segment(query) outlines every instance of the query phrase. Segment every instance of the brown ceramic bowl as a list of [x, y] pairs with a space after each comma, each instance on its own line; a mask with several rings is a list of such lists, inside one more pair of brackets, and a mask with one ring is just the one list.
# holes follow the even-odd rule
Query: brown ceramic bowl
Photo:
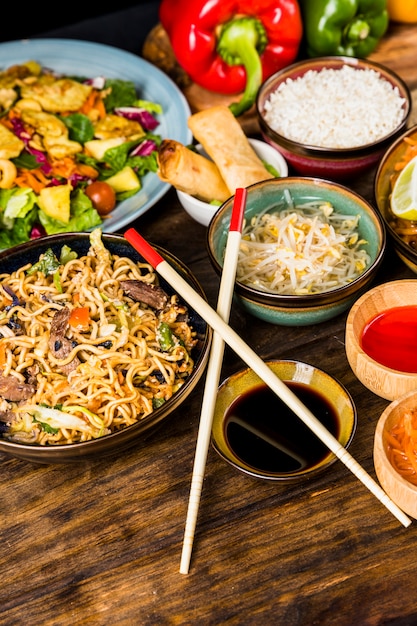
[[390, 197], [392, 189], [391, 179], [396, 172], [395, 167], [400, 161], [406, 151], [408, 145], [407, 141], [411, 141], [417, 143], [417, 125], [414, 125], [398, 137], [387, 150], [379, 164], [375, 177], [374, 184], [374, 191], [375, 203], [385, 222], [388, 236], [397, 254], [402, 260], [413, 272], [417, 273], [417, 226], [416, 222], [412, 223], [413, 230], [415, 230], [416, 234], [412, 236], [404, 233], [400, 230], [401, 224], [392, 213], [390, 209]]
[[[117, 432], [85, 442], [53, 446], [31, 445], [9, 441], [0, 435], [0, 452], [28, 461], [42, 463], [65, 463], [91, 460], [112, 454], [119, 453], [124, 449], [140, 442], [152, 431], [170, 417], [194, 389], [204, 372], [211, 342], [211, 331], [205, 321], [192, 309], [188, 306], [191, 323], [197, 331], [199, 341], [194, 353], [195, 368], [192, 374], [178, 391], [163, 405], [136, 423]], [[47, 248], [51, 248], [58, 256], [63, 245], [67, 245], [80, 254], [86, 254], [90, 246], [89, 233], [67, 233], [44, 237], [15, 247], [0, 253], [0, 273], [8, 273], [28, 263], [34, 263]], [[103, 234], [102, 239], [105, 246], [111, 253], [129, 257], [143, 262], [144, 260], [131, 246], [123, 236], [114, 234]], [[191, 272], [183, 263], [168, 252], [155, 246], [160, 253], [174, 268], [201, 296], [205, 297], [201, 287]], [[160, 284], [168, 294], [174, 293], [174, 289], [161, 278]]]
[[[220, 456], [238, 470], [252, 477], [286, 483], [310, 478], [327, 469], [337, 458], [294, 413], [287, 413], [286, 406], [262, 381], [252, 369], [245, 369], [234, 374], [224, 381], [219, 387], [214, 414], [212, 433], [212, 445]], [[276, 360], [266, 362], [279, 379], [285, 382], [299, 398], [337, 439], [341, 445], [347, 448], [352, 441], [356, 428], [357, 418], [355, 404], [344, 386], [329, 374], [310, 364], [289, 360]]]
[[388, 447], [386, 438], [386, 434], [398, 421], [406, 411], [417, 411], [417, 391], [410, 391], [387, 406], [378, 421], [374, 438], [374, 448], [373, 453], [375, 470], [379, 481], [382, 487], [388, 495], [404, 512], [412, 517], [417, 519], [417, 487], [401, 475], [394, 467], [391, 463], [388, 453]]
[[364, 329], [374, 317], [396, 307], [417, 306], [417, 280], [405, 279], [385, 283], [377, 286], [370, 290], [359, 298], [349, 311], [346, 323], [345, 342], [346, 354], [350, 365], [357, 378], [371, 391], [377, 395], [389, 400], [395, 400], [404, 394], [417, 388], [417, 373], [405, 372], [385, 365], [371, 357], [362, 347], [362, 337]]
[[[338, 180], [347, 179], [360, 174], [377, 164], [390, 144], [404, 131], [411, 111], [411, 97], [409, 89], [402, 79], [391, 70], [370, 60], [339, 56], [306, 59], [295, 63], [281, 70], [268, 78], [260, 88], [257, 98], [257, 115], [263, 137], [280, 151], [289, 164], [297, 173], [308, 176], [316, 176]], [[265, 107], [272, 94], [284, 83], [302, 77], [308, 72], [319, 72], [324, 69], [340, 70], [346, 65], [359, 70], [373, 70], [397, 90], [404, 101], [402, 106], [403, 112], [401, 119], [391, 130], [377, 140], [358, 146], [353, 140], [351, 145], [342, 148], [334, 147], [325, 147], [308, 142], [294, 140], [272, 128], [265, 118]], [[316, 92], [306, 94], [305, 101], [316, 99]], [[277, 107], [277, 115], [285, 116], [285, 110], [280, 111]], [[347, 100], [353, 96], [348, 92], [344, 96]], [[321, 120], [316, 119], [311, 122], [317, 125]], [[325, 126], [327, 120], [321, 121]], [[363, 124], [369, 123], [364, 119]], [[327, 107], [331, 107], [331, 100]]]

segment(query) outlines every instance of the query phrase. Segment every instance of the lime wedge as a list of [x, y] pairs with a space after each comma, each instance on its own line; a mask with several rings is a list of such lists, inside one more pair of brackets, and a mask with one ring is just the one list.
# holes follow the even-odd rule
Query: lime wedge
[[391, 208], [394, 215], [403, 219], [417, 221], [417, 155], [406, 165], [395, 182], [391, 198]]

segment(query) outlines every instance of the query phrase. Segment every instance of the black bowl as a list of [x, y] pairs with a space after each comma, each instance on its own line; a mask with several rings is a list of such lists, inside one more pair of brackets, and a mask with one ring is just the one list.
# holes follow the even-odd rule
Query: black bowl
[[[195, 388], [203, 373], [207, 362], [212, 335], [210, 327], [192, 308], [187, 305], [191, 324], [197, 332], [199, 340], [192, 355], [195, 363], [194, 371], [181, 388], [163, 405], [136, 423], [119, 431], [99, 438], [84, 442], [69, 444], [43, 446], [38, 444], [32, 445], [13, 442], [0, 438], [0, 451], [14, 457], [37, 463], [66, 463], [97, 459], [127, 448], [142, 440], [174, 412]], [[86, 254], [90, 246], [90, 233], [69, 233], [52, 235], [28, 242], [0, 253], [0, 273], [10, 273], [27, 263], [35, 263], [39, 258], [40, 254], [51, 248], [58, 256], [63, 245], [68, 245], [80, 255]], [[102, 233], [102, 240], [106, 248], [113, 254], [129, 257], [140, 262], [147, 262], [132, 247], [122, 235]], [[202, 288], [190, 270], [178, 259], [165, 250], [155, 245], [154, 247], [163, 257], [201, 296], [206, 298]], [[176, 291], [160, 277], [160, 286], [170, 295]]]

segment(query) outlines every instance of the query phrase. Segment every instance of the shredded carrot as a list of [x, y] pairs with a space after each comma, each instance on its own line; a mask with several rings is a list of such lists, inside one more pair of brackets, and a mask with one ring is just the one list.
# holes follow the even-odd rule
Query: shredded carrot
[[64, 157], [59, 160], [55, 160], [51, 162], [51, 172], [52, 176], [60, 177], [68, 179], [75, 171], [75, 162], [73, 158], [69, 157]]
[[58, 383], [55, 383], [55, 388], [57, 392], [63, 391], [67, 388], [68, 384], [67, 378]]
[[105, 107], [101, 95], [99, 91], [92, 90], [80, 110], [80, 113], [87, 115], [94, 110], [98, 119], [101, 119], [105, 117], [106, 113]]
[[32, 169], [33, 170], [21, 169], [18, 170], [18, 175], [15, 180], [15, 184], [20, 187], [31, 187], [35, 193], [39, 194], [44, 187], [50, 183], [50, 181], [44, 174], [40, 168]]
[[76, 163], [75, 166], [75, 171], [79, 174], [83, 176], [95, 179], [97, 178], [99, 173], [98, 172], [95, 168], [89, 165], [82, 163]]
[[1, 123], [10, 130], [14, 131], [13, 120], [16, 119], [20, 119], [20, 114], [18, 111], [11, 109], [10, 111], [9, 109], [7, 116], [6, 116], [1, 119]]
[[94, 90], [92, 90], [85, 101], [81, 108], [80, 107], [80, 112], [86, 114], [93, 108], [96, 98], [96, 94]]
[[64, 157], [58, 161], [52, 162], [51, 167], [52, 167], [51, 172], [53, 176], [60, 177], [68, 179], [72, 175], [75, 173], [94, 179], [98, 177], [98, 173], [96, 169], [86, 164], [81, 163], [77, 163], [74, 158], [68, 157]]
[[396, 163], [394, 167], [395, 171], [401, 171], [410, 160], [416, 156], [417, 156], [417, 145], [415, 144], [409, 144], [401, 160]]
[[2, 118], [0, 121], [1, 124], [8, 129], [13, 131], [13, 126], [9, 119], [7, 118]]
[[[75, 173], [93, 179], [98, 178], [98, 172], [92, 167], [86, 164], [76, 163], [71, 157], [65, 157], [59, 161], [55, 161], [52, 165], [51, 170], [52, 177], [68, 179]], [[19, 168], [15, 182], [16, 186], [23, 187], [29, 187], [33, 189], [35, 193], [39, 194], [41, 190], [51, 182], [51, 179], [46, 176], [40, 168], [29, 170]]]
[[100, 400], [97, 397], [89, 402], [87, 408], [94, 413], [97, 413], [99, 410], [101, 406]]
[[390, 187], [392, 191], [396, 181], [400, 173], [404, 168], [413, 158], [417, 156], [417, 140], [409, 137], [404, 137], [403, 141], [407, 146], [404, 153], [399, 161], [395, 163], [393, 168], [393, 172], [390, 177]]
[[384, 440], [388, 457], [395, 470], [404, 478], [413, 484], [417, 486], [417, 406], [415, 409], [404, 412], [390, 430], [384, 431]]

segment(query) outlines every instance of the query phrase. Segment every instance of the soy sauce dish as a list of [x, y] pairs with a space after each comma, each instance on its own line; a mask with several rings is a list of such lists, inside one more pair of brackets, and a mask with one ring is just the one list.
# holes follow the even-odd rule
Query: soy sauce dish
[[[295, 413], [264, 383], [254, 371], [249, 368], [233, 374], [220, 385], [214, 411], [212, 433], [212, 444], [217, 453], [235, 468], [252, 477], [287, 483], [310, 478], [327, 469], [337, 458]], [[273, 371], [338, 440], [343, 447], [348, 448], [353, 439], [357, 424], [357, 411], [351, 396], [341, 383], [324, 371], [306, 363], [290, 360], [275, 360], [266, 362]]]

